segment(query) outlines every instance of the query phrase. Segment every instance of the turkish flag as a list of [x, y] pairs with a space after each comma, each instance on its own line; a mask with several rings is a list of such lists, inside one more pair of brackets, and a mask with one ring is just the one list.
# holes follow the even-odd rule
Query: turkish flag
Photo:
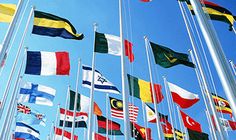
[[195, 131], [202, 132], [201, 125], [197, 122], [191, 118], [191, 117], [184, 113], [185, 112], [180, 111], [182, 118], [183, 121], [186, 128], [190, 129]]

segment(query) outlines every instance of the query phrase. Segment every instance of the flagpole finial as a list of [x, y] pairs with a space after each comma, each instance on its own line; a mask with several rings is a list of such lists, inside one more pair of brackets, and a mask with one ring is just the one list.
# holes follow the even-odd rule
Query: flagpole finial
[[148, 39], [146, 35], [144, 35], [144, 38], [145, 40]]
[[229, 60], [230, 64], [232, 61], [233, 60]]
[[94, 24], [93, 22], [94, 31], [97, 31], [98, 25], [96, 22]]
[[37, 7], [33, 5], [32, 8], [33, 9], [35, 10], [36, 8]]
[[192, 50], [190, 49], [188, 49], [189, 54]]

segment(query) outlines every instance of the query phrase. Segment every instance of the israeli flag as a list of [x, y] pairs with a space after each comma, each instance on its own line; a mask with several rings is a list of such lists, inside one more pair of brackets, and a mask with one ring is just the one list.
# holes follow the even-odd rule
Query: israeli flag
[[56, 90], [50, 87], [45, 86], [37, 84], [34, 84], [30, 82], [22, 82], [20, 90], [18, 102], [25, 102], [37, 104], [42, 105], [53, 106], [53, 102], [56, 92]]
[[16, 122], [15, 134], [15, 138], [27, 139], [34, 140], [40, 140], [39, 138], [40, 134], [39, 131], [38, 131], [31, 127], [25, 124], [20, 122]]

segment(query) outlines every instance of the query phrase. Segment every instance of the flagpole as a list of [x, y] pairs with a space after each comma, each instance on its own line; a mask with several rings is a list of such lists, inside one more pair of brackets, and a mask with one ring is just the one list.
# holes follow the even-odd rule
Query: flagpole
[[6, 87], [3, 94], [2, 104], [2, 108], [0, 110], [0, 120], [1, 118], [4, 110], [5, 104], [5, 103], [9, 94], [11, 83], [13, 80], [12, 81], [13, 75], [15, 72], [16, 66], [18, 62], [22, 47], [23, 47], [23, 42], [24, 44], [25, 37], [27, 33], [30, 22], [30, 20], [34, 12], [35, 7], [33, 6], [31, 9], [30, 14], [28, 18], [28, 21], [27, 21], [25, 29], [23, 35], [21, 39], [21, 41], [18, 48], [16, 56], [14, 60], [14, 63], [11, 70], [6, 86]]
[[229, 60], [231, 66], [235, 76], [236, 76], [236, 67], [232, 60]]
[[[179, 123], [181, 131], [182, 134], [184, 130], [183, 121], [181, 118], [180, 111], [179, 107], [176, 105], [177, 110], [178, 112], [177, 111], [178, 115]], [[174, 132], [174, 134], [175, 134], [175, 133]]]
[[148, 140], [147, 131], [147, 124], [146, 113], [145, 104], [142, 100], [142, 106], [143, 114], [143, 118], [145, 130], [145, 134], [147, 134], [145, 136], [146, 140]]
[[[65, 123], [67, 112], [68, 101], [70, 92], [70, 85], [68, 85], [67, 94], [65, 106], [64, 108], [65, 110], [64, 114], [65, 112], [63, 120], [63, 125], [62, 128], [63, 126], [62, 133], [62, 139], [60, 140], [63, 140], [64, 136], [65, 127]], [[76, 102], [75, 101], [75, 103], [76, 103]]]
[[[93, 49], [92, 60], [92, 77], [91, 82], [90, 97], [90, 102], [89, 115], [88, 130], [87, 140], [91, 140], [92, 138], [92, 130], [93, 120], [94, 104], [93, 106], [94, 102], [94, 79], [95, 75], [94, 77], [95, 73], [95, 60], [96, 54], [95, 56], [95, 52]], [[95, 36], [97, 29], [97, 23], [95, 23], [93, 24], [94, 30], [94, 49], [95, 47]]]
[[[60, 110], [60, 104], [59, 102], [57, 109], [56, 118], [54, 124], [55, 129], [56, 128], [58, 123], [58, 117]], [[55, 133], [53, 136], [53, 140], [56, 140]]]
[[[52, 122], [50, 133], [50, 137], [49, 135], [50, 139], [51, 140], [53, 140], [53, 138], [55, 134], [53, 133], [55, 133], [54, 130], [54, 122]], [[56, 128], [55, 127], [55, 129], [56, 129]]]
[[130, 140], [130, 128], [129, 111], [128, 104], [129, 96], [126, 92], [126, 81], [127, 83], [126, 78], [125, 66], [124, 51], [124, 45], [123, 30], [123, 26], [122, 13], [123, 15], [122, 8], [123, 4], [121, 3], [124, 1], [120, 0], [119, 1], [119, 16], [120, 32], [121, 49], [121, 69], [122, 85], [122, 90], [123, 106], [124, 122], [124, 129], [125, 135], [124, 133], [125, 139], [126, 140]]
[[233, 31], [236, 35], [236, 31], [233, 25], [232, 27]]
[[[218, 119], [215, 107], [207, 85], [205, 73], [203, 72], [202, 65], [200, 62], [197, 51], [196, 44], [195, 44], [192, 32], [190, 31], [189, 24], [187, 22], [186, 18], [187, 16], [183, 13], [183, 9], [180, 2], [178, 1], [181, 12], [186, 26], [187, 30], [190, 40], [191, 44], [193, 48], [194, 53], [196, 57], [196, 60], [200, 74], [202, 78], [203, 86], [205, 90], [204, 90], [208, 100], [209, 101], [211, 110], [213, 114], [214, 118], [216, 122], [217, 130], [219, 131], [220, 137], [221, 140], [224, 140], [224, 135], [222, 129], [222, 127], [220, 125], [219, 119]], [[193, 57], [192, 58], [193, 60]], [[207, 108], [207, 105], [206, 106]]]
[[172, 131], [174, 135], [174, 140], [176, 140], [176, 138], [174, 128], [174, 124], [172, 116], [172, 115], [171, 111], [172, 113], [170, 106], [170, 98], [169, 94], [170, 94], [167, 87], [167, 81], [165, 76], [163, 76], [164, 83], [165, 89], [167, 100], [168, 106], [168, 110], [170, 115], [170, 119], [172, 127]]
[[209, 126], [210, 133], [212, 140], [217, 139], [216, 137], [213, 137], [213, 132], [211, 122], [209, 117], [208, 114], [207, 110], [205, 110], [205, 112]]
[[[212, 25], [210, 25], [206, 16], [199, 1], [195, 0], [190, 0], [191, 3], [194, 11], [196, 15], [200, 28], [201, 29], [207, 45], [212, 58], [217, 72], [221, 82], [227, 98], [229, 101], [229, 103], [232, 108], [234, 116], [236, 116], [236, 81], [235, 79], [228, 63], [225, 55], [222, 49], [221, 45], [217, 36], [213, 29]], [[221, 137], [222, 139], [225, 137]]]
[[106, 95], [106, 119], [107, 117], [106, 122], [106, 140], [108, 140], [108, 104], [109, 96], [107, 92]]
[[153, 98], [154, 100], [154, 107], [156, 114], [156, 122], [158, 135], [158, 139], [161, 139], [160, 125], [159, 122], [159, 116], [157, 108], [156, 93], [155, 95], [154, 85], [152, 77], [152, 72], [151, 67], [149, 54], [148, 47], [149, 40], [148, 40], [147, 36], [144, 36], [145, 42], [146, 51], [148, 64], [149, 73], [151, 85]]
[[21, 12], [24, 1], [25, 0], [19, 0], [15, 13], [11, 22], [8, 29], [3, 41], [0, 52], [0, 63], [1, 65], [4, 59], [5, 55], [5, 54], [7, 50], [9, 47], [10, 41], [14, 32], [15, 26], [19, 17], [19, 16]]

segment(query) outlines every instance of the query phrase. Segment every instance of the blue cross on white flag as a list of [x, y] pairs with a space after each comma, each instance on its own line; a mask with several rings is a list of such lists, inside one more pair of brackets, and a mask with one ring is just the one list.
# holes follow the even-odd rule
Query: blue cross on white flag
[[56, 92], [56, 90], [50, 87], [44, 86], [45, 85], [34, 84], [30, 82], [22, 82], [22, 84], [20, 90], [18, 102], [25, 102], [32, 103], [36, 104], [43, 105], [53, 106], [53, 100], [55, 96]]
[[[95, 70], [94, 77], [94, 90], [97, 90], [98, 91], [112, 93], [119, 94], [120, 92], [115, 86], [102, 75], [99, 71]], [[84, 87], [91, 88], [92, 72], [92, 68], [87, 66], [82, 66], [83, 72], [83, 80], [82, 84]]]

